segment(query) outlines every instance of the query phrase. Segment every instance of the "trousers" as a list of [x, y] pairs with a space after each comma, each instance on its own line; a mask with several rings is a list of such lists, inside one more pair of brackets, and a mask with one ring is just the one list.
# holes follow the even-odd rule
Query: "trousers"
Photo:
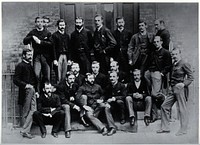
[[67, 72], [67, 56], [64, 54], [60, 54], [58, 61], [58, 80], [59, 82], [64, 79]]

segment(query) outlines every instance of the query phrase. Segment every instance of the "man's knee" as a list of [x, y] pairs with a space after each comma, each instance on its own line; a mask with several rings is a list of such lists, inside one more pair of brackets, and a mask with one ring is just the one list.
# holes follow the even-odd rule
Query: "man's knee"
[[124, 101], [122, 100], [116, 100], [117, 104], [119, 104], [123, 105], [124, 103]]
[[126, 102], [130, 102], [133, 101], [133, 100], [131, 96], [127, 96], [126, 98]]
[[87, 99], [87, 95], [81, 95], [81, 99], [86, 101]]
[[152, 103], [152, 99], [151, 96], [147, 96], [145, 99], [145, 102], [148, 103]]
[[67, 104], [63, 104], [62, 106], [65, 111], [70, 111], [70, 106]]

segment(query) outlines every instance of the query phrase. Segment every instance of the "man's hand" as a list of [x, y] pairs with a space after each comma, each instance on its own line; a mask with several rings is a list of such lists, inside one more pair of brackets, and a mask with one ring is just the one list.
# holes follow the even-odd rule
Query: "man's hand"
[[56, 60], [54, 60], [53, 63], [55, 66], [58, 66], [58, 61]]
[[25, 89], [30, 89], [35, 88], [30, 84], [26, 84]]
[[70, 65], [68, 66], [72, 65], [73, 61], [69, 60], [68, 59], [67, 65]]
[[103, 103], [103, 99], [97, 99], [97, 103], [100, 103], [98, 104]]
[[37, 91], [35, 94], [36, 98], [39, 98], [39, 93]]
[[184, 83], [179, 83], [175, 85], [178, 89], [180, 89], [184, 88], [185, 84], [184, 86]]
[[36, 36], [32, 36], [34, 40], [37, 44], [41, 44], [41, 40], [37, 37]]
[[75, 105], [74, 105], [73, 109], [76, 109], [79, 113], [80, 111], [81, 110], [79, 106]]
[[83, 107], [86, 111], [93, 112], [94, 110], [89, 106], [84, 105]]
[[132, 67], [133, 63], [132, 60], [129, 60], [129, 65], [131, 65]]
[[140, 96], [142, 95], [137, 92], [135, 93], [133, 93], [133, 98], [138, 99], [143, 98], [143, 96]]
[[52, 112], [57, 109], [55, 108], [50, 108], [51, 112]]
[[70, 98], [70, 101], [74, 101], [75, 99], [72, 95]]
[[105, 107], [110, 108], [111, 108], [110, 104], [106, 103], [105, 102]]

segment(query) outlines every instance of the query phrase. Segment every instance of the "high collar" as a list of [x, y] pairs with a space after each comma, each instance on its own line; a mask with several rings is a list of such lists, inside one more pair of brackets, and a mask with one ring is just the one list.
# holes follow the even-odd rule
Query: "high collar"
[[57, 31], [61, 34], [64, 34], [65, 32], [64, 30], [63, 32], [59, 30]]
[[24, 59], [23, 58], [23, 62], [27, 63], [25, 64], [30, 64], [30, 62], [29, 62]]

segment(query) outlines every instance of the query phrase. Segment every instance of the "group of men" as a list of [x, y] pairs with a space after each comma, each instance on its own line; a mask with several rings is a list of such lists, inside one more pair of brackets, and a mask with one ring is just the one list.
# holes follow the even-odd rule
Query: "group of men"
[[[52, 34], [47, 30], [46, 20], [49, 21], [46, 17], [36, 17], [35, 22], [36, 28], [29, 32], [23, 41], [25, 45], [29, 45], [33, 49], [24, 49], [22, 55], [22, 62], [16, 66], [14, 79], [14, 83], [19, 86], [19, 104], [23, 106], [23, 118], [24, 122], [23, 129], [20, 133], [23, 137], [32, 138], [30, 130], [33, 120], [39, 125], [41, 132], [41, 137], [45, 138], [47, 134], [45, 124], [53, 124], [51, 135], [57, 138], [60, 127], [64, 124], [65, 137], [70, 139], [71, 133], [71, 119], [70, 110], [73, 109], [79, 112], [81, 123], [85, 126], [93, 125], [104, 135], [112, 136], [117, 130], [113, 116], [113, 111], [118, 115], [121, 124], [126, 123], [126, 115], [128, 115], [130, 122], [130, 126], [134, 126], [137, 120], [137, 110], [144, 109], [144, 121], [147, 126], [158, 119], [157, 108], [161, 108], [161, 129], [156, 133], [169, 133], [170, 110], [176, 100], [179, 108], [181, 127], [177, 134], [178, 135], [186, 134], [188, 121], [186, 104], [188, 99], [184, 91], [193, 80], [192, 71], [189, 64], [182, 60], [180, 50], [176, 48], [169, 51], [170, 36], [164, 25], [164, 21], [159, 19], [155, 21], [156, 35], [147, 32], [147, 25], [145, 21], [139, 21], [139, 32], [133, 35], [129, 31], [124, 28], [125, 24], [124, 18], [120, 17], [116, 19], [117, 28], [113, 33], [103, 25], [103, 17], [97, 14], [94, 19], [96, 28], [94, 34], [84, 27], [84, 19], [80, 17], [75, 18], [75, 30], [70, 36], [65, 32], [66, 22], [62, 19], [57, 21], [58, 30]], [[52, 85], [50, 76], [51, 68], [56, 72], [57, 83]], [[171, 93], [167, 93], [163, 91], [165, 88], [169, 89], [169, 85], [171, 89]], [[102, 116], [106, 119], [107, 127], [102, 122]], [[53, 62], [54, 68], [51, 67]], [[31, 64], [33, 59], [33, 67]]]

